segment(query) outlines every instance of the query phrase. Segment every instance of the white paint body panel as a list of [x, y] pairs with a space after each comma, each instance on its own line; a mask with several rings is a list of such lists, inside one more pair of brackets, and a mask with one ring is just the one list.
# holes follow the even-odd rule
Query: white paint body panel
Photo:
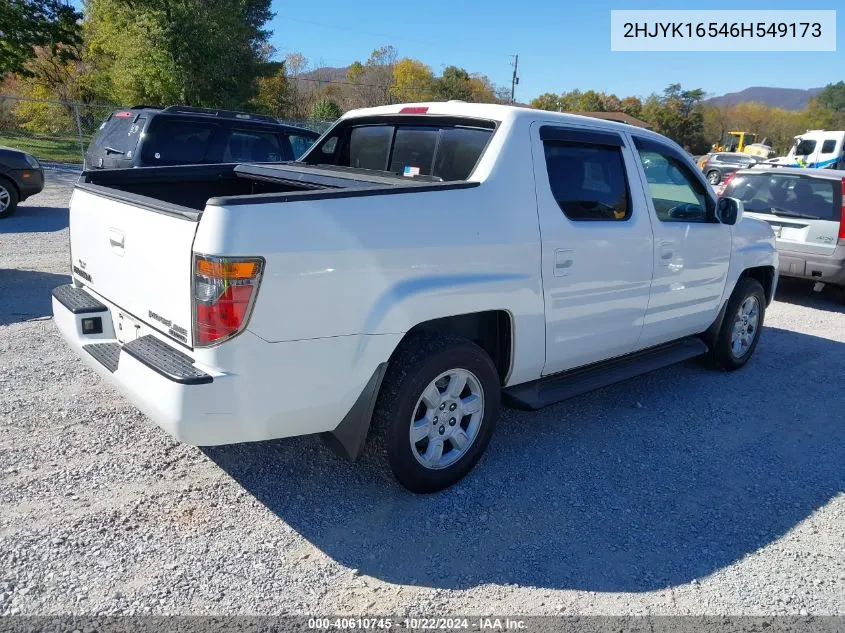
[[[206, 207], [198, 224], [78, 191], [72, 200], [71, 227], [74, 260], [88, 257], [95, 293], [109, 308], [106, 331], [97, 341], [110, 340], [116, 304], [144, 320], [144, 330], [177, 347], [147, 315], [151, 309], [191, 329], [190, 274], [191, 251], [224, 256], [262, 256], [266, 262], [254, 309], [245, 332], [214, 348], [187, 350], [196, 367], [215, 377], [211, 384], [187, 386], [171, 382], [122, 352], [118, 369], [112, 374], [81, 349], [94, 339], [81, 335], [78, 318], [54, 300], [57, 327], [83, 359], [163, 428], [182, 441], [204, 445], [260, 440], [332, 430], [344, 418], [380, 364], [386, 362], [407, 331], [428, 319], [498, 309], [509, 314], [514, 335], [507, 386], [530, 381], [549, 373], [598, 361], [645, 347], [648, 341], [678, 338], [709, 325], [746, 265], [777, 265], [774, 242], [756, 227], [707, 226], [727, 238], [726, 244], [677, 226], [661, 239], [673, 239], [686, 263], [684, 278], [655, 272], [654, 223], [637, 167], [639, 160], [628, 137], [625, 160], [635, 213], [630, 223], [568, 223], [550, 198], [541, 144], [531, 126], [538, 122], [611, 130], [626, 136], [630, 127], [612, 122], [501, 106], [455, 103], [428, 104], [430, 114], [464, 115], [497, 120], [499, 127], [471, 177], [476, 187], [411, 193], [262, 203]], [[148, 247], [137, 253], [128, 238], [124, 248], [131, 258], [113, 262], [108, 239], [111, 227], [138, 237]], [[572, 277], [552, 280], [556, 249], [575, 249]], [[660, 288], [679, 280], [699, 293], [670, 292], [653, 303], [652, 275]], [[399, 112], [400, 105], [347, 113], [345, 117]], [[655, 333], [642, 337], [651, 324]]]

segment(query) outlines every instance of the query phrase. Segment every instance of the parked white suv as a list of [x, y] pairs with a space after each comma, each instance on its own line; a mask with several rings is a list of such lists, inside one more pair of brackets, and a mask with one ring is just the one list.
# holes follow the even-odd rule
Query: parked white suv
[[523, 108], [460, 103], [433, 103], [382, 107], [346, 113], [299, 162], [114, 170], [83, 174], [70, 206], [73, 284], [53, 291], [56, 326], [81, 357], [164, 429], [185, 443], [212, 445], [320, 433], [343, 454], [356, 458], [370, 429], [383, 434], [387, 460], [399, 481], [413, 491], [435, 491], [456, 482], [474, 466], [492, 436], [502, 397], [513, 406], [533, 409], [684, 359], [705, 355], [727, 370], [743, 366], [753, 354], [779, 275], [773, 230], [764, 222], [742, 218], [742, 205], [731, 199], [717, 200], [686, 152], [662, 136], [623, 124]]

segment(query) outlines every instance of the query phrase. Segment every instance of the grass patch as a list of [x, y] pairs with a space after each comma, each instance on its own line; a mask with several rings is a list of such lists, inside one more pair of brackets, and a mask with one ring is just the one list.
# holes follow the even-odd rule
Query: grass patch
[[0, 145], [22, 150], [35, 156], [40, 161], [81, 164], [82, 160], [78, 137], [53, 137], [25, 136], [0, 132]]

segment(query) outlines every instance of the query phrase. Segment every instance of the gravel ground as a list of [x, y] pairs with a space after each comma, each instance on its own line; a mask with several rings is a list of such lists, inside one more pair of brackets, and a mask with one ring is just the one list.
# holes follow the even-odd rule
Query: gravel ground
[[26, 202], [12, 218], [0, 222], [0, 428], [0, 614], [116, 613], [385, 614], [845, 614], [845, 433], [842, 392], [845, 373], [845, 309], [833, 293], [814, 294], [803, 284], [784, 284], [768, 314], [765, 333], [750, 366], [734, 374], [709, 371], [693, 362], [667, 369], [534, 413], [506, 411], [483, 461], [463, 483], [437, 496], [415, 497], [398, 488], [382, 465], [368, 457], [357, 464], [344, 463], [312, 437], [202, 450], [174, 442], [86, 368], [67, 350], [50, 320], [50, 288], [67, 281], [67, 204], [75, 173], [53, 169], [45, 192]]

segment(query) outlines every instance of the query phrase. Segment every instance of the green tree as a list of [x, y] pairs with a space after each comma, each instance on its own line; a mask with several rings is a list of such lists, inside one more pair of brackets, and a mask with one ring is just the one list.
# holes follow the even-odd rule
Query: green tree
[[533, 99], [529, 105], [533, 108], [550, 111], [559, 111], [561, 108], [561, 101], [559, 95], [552, 93], [544, 93]]
[[183, 104], [201, 106], [236, 108], [244, 106], [255, 93], [268, 33], [263, 27], [272, 16], [268, 0], [103, 0], [89, 0], [86, 6], [86, 34], [92, 54], [97, 57], [101, 71], [107, 76], [114, 99], [124, 103]]
[[289, 111], [291, 104], [291, 86], [285, 71], [284, 63], [273, 75], [259, 78], [257, 94], [253, 101], [253, 105], [262, 112], [278, 118], [283, 118], [290, 116]]
[[704, 108], [702, 104], [704, 93], [702, 89], [688, 90], [683, 90], [680, 84], [671, 84], [664, 91], [663, 95], [650, 95], [643, 106], [643, 118], [654, 126], [657, 131], [669, 137], [682, 146], [688, 146], [699, 151], [709, 145], [704, 138]]
[[629, 96], [621, 100], [620, 105], [620, 111], [630, 116], [641, 119], [643, 106], [642, 102], [637, 96]]
[[457, 100], [470, 101], [472, 96], [473, 90], [469, 73], [465, 69], [454, 66], [447, 66], [440, 77], [435, 82], [435, 92], [438, 98], [442, 100]]
[[311, 113], [311, 118], [321, 121], [334, 121], [342, 116], [343, 112], [340, 106], [334, 101], [328, 98], [322, 98], [314, 104]]
[[63, 63], [76, 56], [82, 41], [80, 22], [82, 15], [62, 0], [1, 0], [0, 5], [0, 77], [8, 73], [28, 74], [27, 62], [34, 58], [36, 49], [46, 47], [54, 54], [58, 54]]
[[577, 102], [575, 111], [584, 112], [598, 112], [605, 111], [604, 95], [593, 90], [588, 90], [581, 94]]
[[845, 81], [840, 81], [834, 84], [828, 84], [820, 94], [816, 98], [817, 104], [823, 108], [839, 113], [845, 113]]

